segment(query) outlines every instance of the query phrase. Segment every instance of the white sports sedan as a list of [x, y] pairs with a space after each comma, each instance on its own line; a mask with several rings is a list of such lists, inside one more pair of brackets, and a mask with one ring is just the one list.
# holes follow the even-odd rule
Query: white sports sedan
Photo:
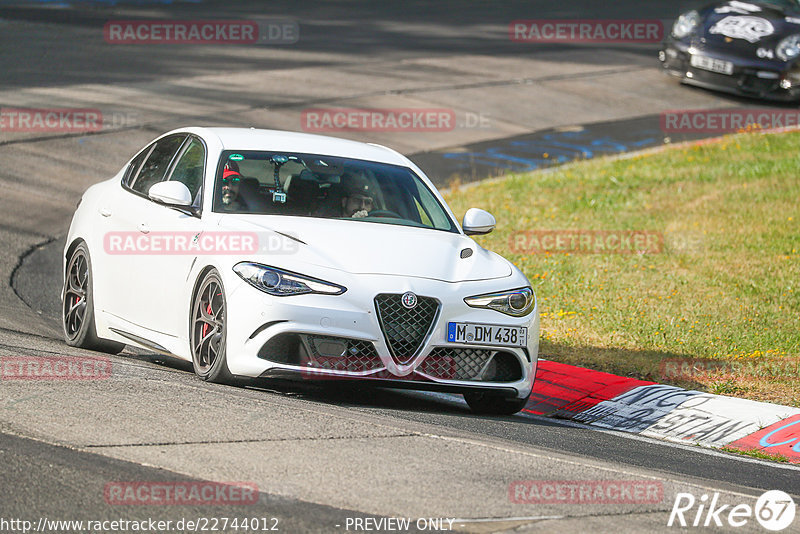
[[70, 228], [64, 253], [63, 328], [68, 345], [118, 353], [128, 343], [191, 361], [198, 377], [222, 383], [238, 376], [372, 381], [381, 386], [462, 393], [474, 412], [512, 414], [523, 408], [532, 389], [538, 355], [539, 317], [535, 295], [525, 275], [510, 262], [478, 245], [469, 235], [490, 233], [496, 225], [493, 215], [476, 208], [469, 209], [460, 224], [426, 175], [403, 155], [381, 146], [299, 133], [235, 128], [186, 128], [164, 134], [136, 154], [113, 178], [90, 187], [81, 199]]

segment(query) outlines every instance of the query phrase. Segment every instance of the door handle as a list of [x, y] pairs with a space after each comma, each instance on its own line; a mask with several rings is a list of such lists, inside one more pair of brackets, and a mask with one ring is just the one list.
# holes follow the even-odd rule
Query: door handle
[[98, 211], [103, 217], [107, 217], [111, 216], [112, 213], [110, 209], [105, 207], [101, 207]]
[[150, 232], [150, 230], [149, 226], [145, 223], [140, 223], [138, 226], [139, 231], [142, 233], [146, 234]]

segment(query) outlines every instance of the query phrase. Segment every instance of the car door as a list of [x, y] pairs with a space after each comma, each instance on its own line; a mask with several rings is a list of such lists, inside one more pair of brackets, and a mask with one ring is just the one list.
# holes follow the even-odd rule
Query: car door
[[124, 212], [128, 207], [126, 200], [131, 194], [124, 189], [135, 178], [155, 146], [154, 142], [139, 152], [131, 161], [123, 174], [122, 180], [107, 194], [99, 200], [97, 207], [97, 226], [100, 230], [98, 236], [100, 240], [95, 250], [91, 251], [93, 256], [103, 255], [102, 261], [93, 261], [94, 303], [97, 311], [109, 316], [113, 322], [122, 315], [126, 307], [124, 303], [129, 300], [129, 285], [125, 283], [124, 270], [125, 262], [123, 257], [119, 256], [124, 252], [116, 244], [121, 242], [122, 237], [130, 233], [130, 224]]
[[175, 134], [163, 138], [153, 143], [140, 153], [132, 162], [115, 192], [99, 204], [99, 210], [105, 230], [104, 245], [108, 269], [103, 275], [101, 283], [115, 298], [104, 299], [104, 310], [109, 316], [110, 324], [127, 333], [131, 333], [131, 326], [142, 327], [152, 305], [144, 292], [148, 285], [148, 279], [155, 274], [148, 258], [153, 255], [147, 248], [147, 239], [150, 229], [144, 224], [148, 212], [158, 205], [147, 196], [150, 186], [164, 180], [177, 154], [187, 138], [187, 134]]
[[162, 242], [163, 253], [146, 255], [147, 265], [141, 267], [151, 274], [142, 281], [142, 290], [152, 304], [139, 319], [141, 325], [174, 338], [184, 338], [188, 337], [187, 317], [189, 310], [189, 297], [186, 288], [189, 273], [197, 259], [197, 253], [178, 243], [179, 239], [184, 243], [194, 242], [199, 238], [203, 228], [200, 210], [202, 205], [203, 184], [207, 151], [203, 141], [193, 134], [186, 139], [166, 174], [165, 181], [179, 181], [187, 186], [194, 200], [192, 210], [174, 208], [153, 202], [142, 211], [138, 223], [143, 231], [147, 231], [154, 236], [163, 236], [171, 238]]

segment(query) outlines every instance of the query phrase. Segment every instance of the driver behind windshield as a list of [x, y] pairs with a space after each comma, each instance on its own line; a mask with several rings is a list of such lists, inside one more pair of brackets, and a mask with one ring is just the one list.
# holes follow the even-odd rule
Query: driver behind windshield
[[240, 182], [242, 178], [237, 164], [232, 161], [226, 162], [223, 172], [221, 191], [222, 211], [235, 212], [241, 211], [244, 207], [239, 197]]
[[341, 177], [341, 181], [344, 193], [342, 200], [342, 217], [355, 218], [362, 218], [368, 216], [370, 211], [372, 211], [374, 206], [374, 189], [367, 178], [362, 175], [349, 172], [345, 172]]

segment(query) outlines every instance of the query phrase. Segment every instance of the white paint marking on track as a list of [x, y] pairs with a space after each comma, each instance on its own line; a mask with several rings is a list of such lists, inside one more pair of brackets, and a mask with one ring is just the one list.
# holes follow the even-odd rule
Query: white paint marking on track
[[758, 464], [767, 467], [800, 472], [800, 465], [779, 463], [750, 457], [721, 452], [712, 447], [669, 441], [659, 438], [647, 436], [617, 429], [604, 428], [563, 419], [551, 418], [540, 415], [522, 412], [518, 416], [545, 421], [569, 427], [593, 430], [597, 432], [609, 434], [650, 444], [667, 446], [710, 456], [724, 458], [741, 462]]

